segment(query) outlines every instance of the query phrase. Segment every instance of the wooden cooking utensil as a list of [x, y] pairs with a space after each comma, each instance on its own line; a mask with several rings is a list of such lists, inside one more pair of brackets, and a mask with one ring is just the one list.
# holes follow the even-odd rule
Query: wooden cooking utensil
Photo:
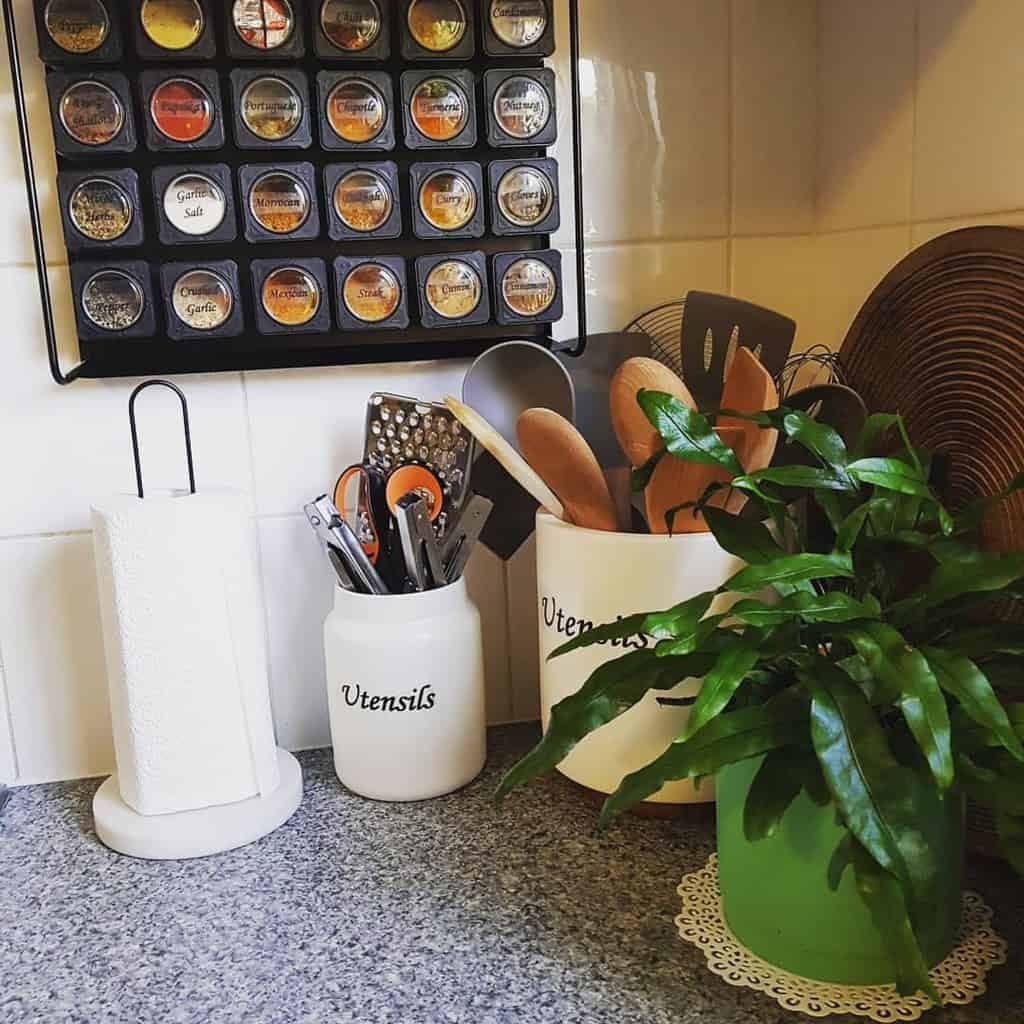
[[637, 394], [642, 389], [666, 392], [692, 408], [697, 408], [684, 382], [670, 369], [653, 359], [645, 357], [637, 357], [628, 360], [619, 367], [612, 378], [609, 391], [609, 401], [613, 428], [623, 451], [634, 467], [642, 467], [662, 446], [662, 440], [637, 402]]
[[517, 437], [520, 450], [530, 466], [562, 501], [567, 518], [576, 525], [585, 528], [615, 533], [619, 526], [617, 512], [597, 458], [579, 431], [566, 419], [550, 409], [535, 408], [522, 412], [517, 423]]
[[527, 492], [559, 519], [565, 519], [565, 510], [561, 502], [551, 490], [515, 449], [475, 410], [452, 396], [447, 396], [443, 403], [476, 439]]
[[[728, 471], [716, 465], [693, 462], [666, 454], [660, 461], [647, 485], [645, 497], [649, 528], [653, 534], [665, 534], [669, 532], [665, 517], [669, 510], [681, 504], [698, 500], [711, 482], [727, 482], [732, 478]], [[671, 532], [676, 533], [706, 532], [708, 528], [702, 514], [694, 514], [693, 509], [677, 512]], [[735, 449], [744, 437], [744, 431], [737, 427], [716, 428], [716, 432], [724, 443]], [[727, 507], [726, 490], [712, 497], [711, 504], [717, 507]]]

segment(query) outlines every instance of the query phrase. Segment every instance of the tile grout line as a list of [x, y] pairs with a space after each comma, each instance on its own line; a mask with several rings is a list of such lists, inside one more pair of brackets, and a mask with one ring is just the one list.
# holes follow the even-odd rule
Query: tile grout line
[[47, 539], [58, 539], [70, 537], [89, 536], [93, 533], [91, 529], [82, 528], [73, 530], [32, 532], [15, 534], [0, 535], [0, 543]]
[[256, 554], [262, 613], [269, 701], [274, 728], [275, 744], [278, 740], [278, 710], [275, 705], [275, 689], [273, 683], [269, 618], [261, 534], [258, 525], [261, 518], [255, 514], [257, 498], [257, 485], [255, 467], [255, 452], [246, 375], [244, 371], [239, 371], [239, 379], [242, 393], [247, 445], [250, 464], [250, 482], [254, 514], [253, 531], [255, 538]]

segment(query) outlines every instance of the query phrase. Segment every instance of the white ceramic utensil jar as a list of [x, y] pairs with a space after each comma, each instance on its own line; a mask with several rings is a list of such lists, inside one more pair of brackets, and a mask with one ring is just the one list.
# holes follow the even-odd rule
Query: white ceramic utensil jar
[[[707, 590], [714, 590], [745, 564], [721, 548], [710, 532], [676, 535], [619, 534], [582, 529], [559, 520], [543, 509], [537, 516], [537, 545], [542, 721], [546, 731], [554, 704], [578, 690], [600, 664], [653, 643], [643, 636], [588, 647], [549, 661], [548, 654], [587, 628], [638, 612], [665, 609]], [[557, 768], [571, 780], [601, 793], [614, 792], [622, 778], [658, 757], [682, 730], [690, 713], [687, 706], [663, 707], [657, 697], [695, 697], [701, 683], [688, 679], [669, 692], [648, 692], [638, 704], [582, 740]], [[714, 799], [713, 784], [707, 779], [699, 788], [687, 780], [669, 783], [648, 801], [673, 804], [704, 802]], [[711, 613], [724, 612], [736, 599], [736, 595], [723, 595], [712, 606]]]
[[471, 782], [483, 769], [486, 753], [484, 668], [480, 614], [468, 594], [464, 579], [447, 587], [409, 595], [369, 596], [336, 588], [334, 608], [324, 626], [329, 711], [336, 772], [344, 786], [365, 797], [387, 801], [416, 801], [447, 794]]

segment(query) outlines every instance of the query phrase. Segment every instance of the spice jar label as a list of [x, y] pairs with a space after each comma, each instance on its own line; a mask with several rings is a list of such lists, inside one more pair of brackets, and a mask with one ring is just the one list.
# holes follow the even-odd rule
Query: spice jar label
[[49, 0], [44, 11], [44, 24], [48, 34], [55, 44], [67, 53], [81, 55], [92, 53], [106, 42], [110, 27], [109, 16], [101, 0]]
[[325, 0], [322, 6], [320, 18], [322, 30], [331, 43], [340, 49], [350, 52], [357, 52], [367, 49], [377, 40], [381, 30], [382, 19], [380, 10], [375, 0]]
[[548, 17], [547, 0], [492, 0], [489, 14], [492, 30], [499, 40], [508, 46], [516, 48], [525, 48], [536, 44], [542, 37], [547, 27]]
[[352, 230], [369, 232], [378, 229], [387, 221], [393, 207], [393, 199], [387, 183], [378, 175], [369, 171], [352, 171], [341, 178], [335, 188], [334, 205], [339, 218]]
[[408, 9], [407, 22], [411, 36], [421, 48], [434, 52], [445, 52], [454, 48], [461, 41], [467, 30], [467, 16], [461, 0], [413, 0]]
[[107, 179], [95, 178], [83, 181], [75, 187], [69, 199], [68, 210], [72, 223], [81, 234], [95, 241], [112, 241], [122, 236], [129, 229], [134, 216], [131, 201], [127, 193], [116, 183]]
[[226, 199], [219, 185], [207, 177], [197, 174], [186, 174], [176, 178], [166, 188], [163, 199], [163, 208], [168, 221], [181, 232], [196, 236], [207, 234], [217, 229], [223, 221], [226, 213]]
[[59, 105], [59, 114], [62, 125], [71, 137], [83, 145], [100, 146], [113, 141], [123, 128], [125, 121], [125, 110], [118, 96], [109, 86], [97, 81], [85, 81], [73, 84], [64, 92]]
[[300, 125], [303, 113], [303, 100], [289, 82], [273, 76], [266, 76], [255, 80], [246, 87], [241, 96], [241, 108], [242, 118], [247, 128], [254, 134], [267, 141], [281, 141], [291, 136]]
[[494, 113], [499, 125], [506, 134], [518, 139], [529, 139], [539, 134], [547, 125], [551, 112], [551, 105], [547, 90], [536, 80], [523, 76], [516, 76], [502, 83], [494, 97]]

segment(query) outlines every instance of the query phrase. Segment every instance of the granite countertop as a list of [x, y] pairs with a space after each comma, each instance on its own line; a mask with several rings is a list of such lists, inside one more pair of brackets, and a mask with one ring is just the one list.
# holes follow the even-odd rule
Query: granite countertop
[[[798, 1019], [761, 994], [732, 988], [706, 971], [702, 953], [679, 940], [673, 921], [680, 903], [675, 889], [682, 874], [703, 866], [714, 845], [708, 808], [692, 808], [677, 821], [626, 819], [599, 838], [593, 828], [596, 806], [590, 796], [558, 776], [532, 785], [495, 811], [490, 798], [500, 773], [537, 738], [536, 726], [492, 729], [488, 769], [473, 785], [450, 797], [415, 805], [374, 804], [345, 792], [335, 778], [329, 750], [301, 754], [307, 794], [297, 814], [276, 833], [248, 847], [204, 860], [156, 863], [117, 857], [99, 843], [92, 830], [91, 799], [99, 780], [17, 789], [0, 823], [0, 1020], [7, 1024], [60, 1022], [166, 1024], [361, 1022], [367, 1024], [794, 1024]], [[1024, 1021], [1024, 978], [1018, 952], [1024, 945], [1024, 887], [1000, 864], [978, 861], [967, 880], [996, 908], [996, 926], [1011, 945], [1011, 960], [990, 975], [988, 995], [973, 1006], [932, 1011], [928, 1024], [1011, 1024]]]

